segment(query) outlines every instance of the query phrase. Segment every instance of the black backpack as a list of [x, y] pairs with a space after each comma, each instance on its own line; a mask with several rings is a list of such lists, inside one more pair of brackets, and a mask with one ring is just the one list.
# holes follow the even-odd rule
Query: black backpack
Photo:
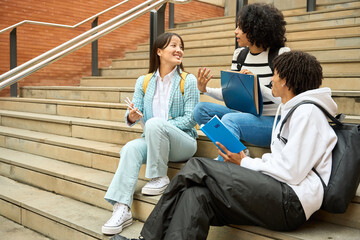
[[332, 152], [332, 169], [328, 185], [326, 186], [323, 180], [313, 167], [313, 171], [319, 176], [324, 188], [324, 197], [321, 209], [331, 213], [344, 213], [346, 210], [348, 205], [354, 197], [360, 181], [360, 125], [347, 123], [342, 123], [338, 118], [342, 118], [338, 116], [337, 119], [330, 114], [320, 105], [313, 101], [307, 100], [308, 101], [303, 101], [295, 105], [288, 113], [281, 124], [279, 133], [277, 137], [286, 144], [287, 140], [280, 135], [283, 126], [296, 108], [303, 104], [313, 104], [323, 111], [324, 114], [332, 121], [331, 125], [335, 132], [338, 138], [337, 143]]
[[[238, 71], [240, 71], [242, 66], [243, 66], [245, 60], [247, 55], [249, 52], [249, 47], [244, 47], [244, 49], [238, 54], [237, 61], [237, 67]], [[278, 55], [279, 51], [280, 48], [270, 48], [268, 56], [268, 62], [269, 66], [271, 69], [272, 73], [274, 73], [273, 64], [273, 59]]]

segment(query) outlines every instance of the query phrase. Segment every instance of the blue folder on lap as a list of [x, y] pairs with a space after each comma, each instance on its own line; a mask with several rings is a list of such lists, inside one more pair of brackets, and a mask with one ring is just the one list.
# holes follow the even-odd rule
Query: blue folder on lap
[[259, 80], [254, 78], [254, 75], [241, 74], [241, 73], [234, 71], [221, 71], [221, 83], [223, 98], [225, 103], [227, 107], [238, 111], [250, 113], [256, 116], [261, 116], [263, 109], [263, 104], [261, 90], [260, 92]]
[[247, 148], [240, 142], [240, 141], [221, 121], [217, 116], [215, 116], [200, 128], [217, 147], [216, 142], [220, 142], [223, 145], [230, 151], [234, 153], [238, 153], [242, 151]]

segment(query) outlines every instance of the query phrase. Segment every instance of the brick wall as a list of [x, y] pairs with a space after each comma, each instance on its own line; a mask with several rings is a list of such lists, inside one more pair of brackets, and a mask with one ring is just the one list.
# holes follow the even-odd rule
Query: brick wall
[[[0, 0], [0, 30], [26, 19], [30, 20], [70, 25], [74, 25], [83, 20], [120, 2], [116, 0], [91, 0], [79, 0], [75, 1], [65, 0]], [[77, 51], [25, 78], [19, 82], [19, 86], [32, 85], [78, 85], [82, 76], [91, 76], [91, 43]], [[91, 28], [91, 21], [75, 29], [69, 29], [32, 25], [23, 25], [17, 28], [18, 64], [19, 65], [67, 41]], [[111, 59], [123, 57], [126, 50], [135, 50], [138, 44], [148, 41], [149, 31], [149, 13], [99, 39], [99, 67], [110, 66]], [[175, 4], [175, 23], [222, 16], [224, 12], [223, 8], [197, 1], [193, 1], [187, 4]], [[10, 69], [9, 58], [9, 31], [0, 35], [0, 75]], [[103, 15], [98, 19], [100, 24], [139, 4], [143, 0], [133, 0]], [[9, 96], [9, 87], [0, 91], [0, 96]], [[166, 14], [166, 22], [168, 19], [168, 14]]]

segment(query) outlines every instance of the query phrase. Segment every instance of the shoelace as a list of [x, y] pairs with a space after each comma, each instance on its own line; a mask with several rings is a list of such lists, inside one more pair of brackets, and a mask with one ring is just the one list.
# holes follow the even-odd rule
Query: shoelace
[[154, 183], [160, 183], [162, 178], [164, 177], [159, 177], [151, 179], [151, 181], [149, 182]]
[[[115, 213], [119, 210], [120, 206], [121, 205], [116, 204], [115, 206], [114, 204], [114, 209], [112, 215], [112, 216], [106, 223], [107, 225], [110, 221], [111, 223], [114, 216]], [[124, 208], [123, 207], [121, 214], [121, 215], [116, 222], [117, 222], [117, 225], [122, 218], [123, 218], [124, 214], [126, 214], [126, 210], [128, 209]]]

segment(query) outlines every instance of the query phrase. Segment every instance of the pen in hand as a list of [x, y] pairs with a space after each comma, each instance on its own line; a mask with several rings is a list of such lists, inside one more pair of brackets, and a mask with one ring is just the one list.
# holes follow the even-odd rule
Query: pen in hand
[[[134, 109], [131, 105], [133, 104], [129, 98], [127, 97], [125, 100], [126, 103], [129, 108], [129, 109], [134, 110]], [[140, 111], [136, 110], [135, 110], [137, 114], [141, 116], [142, 118], [143, 115]]]

